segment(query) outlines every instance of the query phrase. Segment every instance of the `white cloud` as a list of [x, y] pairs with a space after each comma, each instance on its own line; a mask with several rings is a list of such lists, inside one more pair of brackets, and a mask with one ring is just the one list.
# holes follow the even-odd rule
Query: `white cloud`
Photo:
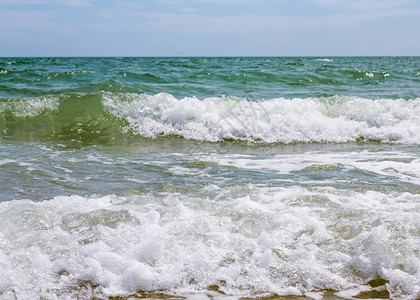
[[0, 0], [0, 5], [13, 6], [35, 5], [49, 5], [53, 4], [66, 6], [75, 7], [81, 7], [79, 8], [87, 7], [91, 6], [95, 0]]
[[311, 31], [316, 30], [345, 29], [360, 28], [364, 26], [365, 22], [388, 18], [415, 15], [420, 15], [420, 10], [395, 9], [397, 10], [380, 10], [368, 13], [366, 12], [340, 13], [310, 17], [296, 16], [277, 16], [257, 14], [250, 14], [234, 16], [207, 16], [199, 14], [171, 13], [129, 12], [125, 12], [126, 19], [132, 18], [136, 20], [137, 27], [148, 31], [172, 32], [178, 34], [208, 34], [213, 36], [230, 34], [237, 35], [256, 35], [264, 32], [277, 33], [293, 30], [307, 30]]
[[376, 0], [355, 0], [351, 1], [348, 1], [344, 4], [346, 8], [353, 9], [351, 10], [370, 11], [385, 10], [389, 9], [393, 9], [397, 7], [406, 3], [407, 3], [407, 1], [401, 0], [384, 0], [380, 1]]
[[119, 9], [123, 9], [138, 10], [143, 10], [143, 6], [136, 2], [133, 2], [126, 1], [119, 3], [118, 6]]
[[296, 17], [283, 17], [260, 15], [251, 15], [215, 17], [206, 16], [191, 14], [148, 13], [147, 13], [128, 13], [129, 16], [138, 18], [139, 24], [143, 29], [155, 31], [172, 32], [180, 34], [198, 34], [221, 35], [229, 34], [240, 35], [250, 35], [261, 32], [277, 32], [300, 29], [308, 29], [310, 30], [322, 28], [347, 28], [356, 26], [362, 20], [357, 16], [345, 16], [339, 15], [318, 17], [314, 18]]
[[40, 4], [44, 4], [49, 2], [46, 0], [0, 0], [0, 5], [16, 6], [25, 5]]
[[[173, 5], [188, 6], [192, 4], [208, 4], [227, 5], [240, 5], [255, 4], [259, 4], [263, 1], [271, 1], [269, 0], [158, 0], [159, 3], [169, 4]], [[279, 1], [288, 1], [286, 0], [276, 0]]]
[[95, 0], [55, 0], [51, 2], [58, 4], [75, 7], [88, 7], [92, 5], [94, 1]]
[[13, 32], [19, 36], [26, 36], [29, 34], [36, 35], [40, 33], [40, 32], [45, 33], [54, 31], [58, 32], [62, 31], [62, 27], [59, 23], [59, 14], [53, 11], [48, 11], [20, 10], [2, 10], [0, 13], [0, 34], [10, 33]]
[[179, 10], [182, 12], [188, 12], [186, 13], [193, 12], [199, 12], [200, 10], [194, 7], [183, 7]]
[[342, 8], [347, 9], [358, 11], [375, 11], [380, 10], [393, 9], [397, 7], [408, 3], [408, 0], [306, 0], [309, 2], [324, 6], [330, 6], [334, 5]]

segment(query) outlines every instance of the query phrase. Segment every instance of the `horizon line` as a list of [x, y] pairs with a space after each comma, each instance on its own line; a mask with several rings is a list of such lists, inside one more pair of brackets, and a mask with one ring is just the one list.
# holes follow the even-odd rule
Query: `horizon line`
[[328, 58], [363, 57], [389, 57], [420, 57], [420, 55], [299, 55], [295, 56], [291, 55], [278, 55], [280, 56], [272, 55], [240, 55], [236, 56], [232, 55], [206, 55], [202, 56], [198, 55], [173, 55], [175, 56], [167, 55], [169, 56], [164, 55], [150, 56], [149, 55], [141, 56], [130, 55], [126, 56], [122, 55], [118, 55], [112, 56], [113, 55], [95, 56], [84, 55], [76, 56], [62, 56], [56, 55], [58, 56], [0, 56], [0, 58], [316, 58]]

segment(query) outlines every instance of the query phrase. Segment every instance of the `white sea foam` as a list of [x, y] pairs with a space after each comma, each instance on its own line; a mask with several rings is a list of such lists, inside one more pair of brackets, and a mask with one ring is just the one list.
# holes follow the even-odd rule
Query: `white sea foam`
[[127, 197], [106, 196], [102, 197], [85, 197], [75, 196], [57, 197], [44, 202], [12, 201], [0, 203], [0, 297], [64, 299], [96, 296], [129, 295], [139, 291], [160, 291], [182, 295], [202, 295], [216, 292], [208, 290], [209, 286], [218, 285], [220, 291], [232, 296], [299, 295], [317, 296], [314, 292], [332, 289], [348, 295], [350, 290], [364, 291], [367, 282], [378, 275], [387, 280], [386, 287], [393, 299], [417, 299], [420, 295], [420, 246], [418, 239], [420, 224], [420, 195], [407, 193], [351, 192], [327, 188], [307, 189], [299, 187], [281, 188], [260, 188], [249, 186], [251, 192], [246, 196], [236, 194], [236, 189], [221, 189], [212, 185], [205, 188], [216, 193], [231, 194], [226, 198], [193, 196], [176, 193], [149, 194]]
[[[362, 150], [364, 151], [339, 152], [331, 153], [309, 152], [303, 153], [298, 155], [294, 154], [286, 154], [256, 157], [251, 155], [243, 155], [233, 154], [214, 157], [218, 164], [233, 166], [243, 169], [256, 170], [254, 171], [262, 170], [273, 171], [280, 174], [290, 174], [294, 172], [302, 171], [308, 168], [313, 167], [321, 170], [324, 168], [335, 168], [339, 169], [363, 171], [380, 176], [386, 177], [401, 181], [420, 185], [420, 158], [415, 154], [398, 151], [382, 151], [378, 152], [374, 151]], [[206, 155], [202, 155], [196, 154], [195, 159], [202, 160]], [[207, 155], [210, 160], [213, 158]]]
[[413, 144], [420, 143], [420, 99], [405, 100], [381, 99], [375, 100], [356, 97], [339, 97], [296, 99], [289, 100], [281, 98], [257, 102], [248, 101], [244, 98], [224, 97], [220, 98], [214, 97], [201, 100], [193, 97], [179, 100], [168, 94], [162, 93], [157, 95], [121, 94], [104, 94], [103, 102], [109, 112], [129, 123], [127, 129], [145, 137], [176, 135], [189, 139], [205, 141], [219, 141], [229, 139], [252, 142], [276, 143], [313, 142], [329, 142], [338, 143], [361, 140], [374, 140], [386, 143], [402, 143]]
[[14, 163], [16, 162], [16, 160], [10, 159], [1, 159], [0, 162], [0, 166], [7, 164]]
[[316, 59], [316, 61], [325, 62], [332, 62], [333, 60], [334, 59], [323, 58], [319, 58], [321, 59]]
[[14, 115], [18, 117], [32, 117], [36, 116], [45, 111], [57, 111], [59, 104], [59, 97], [35, 97], [33, 98], [20, 99], [13, 100], [15, 101], [0, 102], [0, 113], [7, 111], [10, 111]]

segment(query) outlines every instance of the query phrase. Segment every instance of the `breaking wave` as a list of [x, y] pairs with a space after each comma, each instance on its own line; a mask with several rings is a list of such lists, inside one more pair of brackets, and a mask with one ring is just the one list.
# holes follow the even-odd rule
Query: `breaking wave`
[[214, 142], [229, 141], [238, 141], [254, 143], [331, 143], [364, 142], [398, 143], [415, 144], [420, 143], [420, 98], [410, 99], [370, 99], [347, 96], [339, 96], [301, 99], [297, 98], [291, 99], [279, 98], [268, 100], [257, 101], [236, 97], [212, 97], [201, 99], [194, 97], [176, 98], [170, 94], [162, 93], [153, 95], [129, 93], [118, 94], [102, 92], [90, 94], [77, 94], [17, 99], [4, 98], [0, 100], [0, 130], [5, 137], [27, 137], [76, 140], [84, 142], [113, 141], [135, 136], [150, 138], [176, 136], [189, 140]]
[[[244, 196], [235, 195], [234, 189], [224, 191], [209, 185], [205, 190], [215, 189], [215, 198], [190, 197], [179, 193], [147, 194], [128, 197], [106, 196], [98, 197], [62, 196], [41, 202], [23, 201], [9, 201], [0, 203], [0, 246], [0, 297], [63, 299], [88, 298], [102, 299], [111, 296], [128, 296], [146, 292], [159, 291], [181, 295], [205, 294], [256, 297], [275, 295], [315, 296], [321, 300], [323, 292], [334, 291], [339, 296], [349, 296], [368, 291], [369, 298], [415, 299], [420, 295], [418, 224], [418, 195], [408, 193], [398, 194], [384, 194], [379, 192], [351, 193], [335, 190], [307, 190], [299, 187], [287, 188], [257, 189], [255, 193]], [[223, 193], [233, 193], [230, 198], [224, 199]], [[317, 203], [321, 208], [304, 204]], [[256, 190], [249, 187], [244, 187], [245, 191]], [[328, 214], [323, 210], [329, 206]]]

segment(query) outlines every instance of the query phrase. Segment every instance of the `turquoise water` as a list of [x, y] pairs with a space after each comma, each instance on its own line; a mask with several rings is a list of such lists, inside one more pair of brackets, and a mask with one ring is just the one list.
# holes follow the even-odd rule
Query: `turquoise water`
[[297, 98], [324, 97], [338, 95], [357, 96], [371, 99], [382, 98], [398, 98], [411, 99], [419, 96], [420, 62], [418, 57], [377, 57], [298, 58], [242, 58], [0, 58], [0, 96], [6, 98], [17, 98], [78, 93], [98, 93], [102, 92], [123, 93], [146, 93], [151, 95], [163, 92], [178, 98], [195, 96], [199, 98], [229, 96], [243, 97], [247, 95], [255, 100], [280, 98]]
[[375, 298], [416, 299], [420, 297], [420, 57], [242, 58], [0, 58], [0, 298], [35, 298], [58, 299], [122, 297], [262, 297], [295, 295], [314, 299], [365, 297]]

